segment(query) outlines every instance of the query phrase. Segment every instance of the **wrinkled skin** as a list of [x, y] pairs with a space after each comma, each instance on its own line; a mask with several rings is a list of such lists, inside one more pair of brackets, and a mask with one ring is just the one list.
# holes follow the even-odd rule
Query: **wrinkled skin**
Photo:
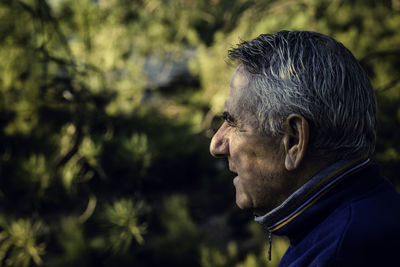
[[244, 109], [239, 100], [243, 99], [242, 94], [248, 90], [248, 80], [246, 72], [240, 64], [233, 74], [230, 85], [229, 92], [224, 105], [224, 113], [225, 121], [213, 137], [210, 146], [210, 152], [215, 157], [224, 157], [228, 159], [230, 171], [238, 175], [233, 180], [236, 191], [236, 204], [242, 209], [251, 209], [258, 215], [262, 215], [270, 211], [281, 203], [293, 192], [298, 188], [298, 181], [293, 179], [293, 175], [285, 166], [286, 153], [283, 138], [284, 135], [273, 137], [262, 135], [257, 129], [257, 120], [249, 111]]

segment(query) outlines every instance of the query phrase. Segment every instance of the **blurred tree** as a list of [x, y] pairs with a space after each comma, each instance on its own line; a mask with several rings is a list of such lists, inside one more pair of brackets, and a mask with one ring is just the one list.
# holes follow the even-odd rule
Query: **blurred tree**
[[[264, 266], [266, 261], [266, 239], [261, 227], [251, 222], [251, 215], [238, 211], [234, 204], [234, 191], [223, 161], [211, 159], [208, 153], [208, 141], [217, 126], [233, 68], [225, 63], [227, 49], [244, 39], [251, 39], [262, 33], [289, 29], [314, 30], [333, 36], [350, 48], [366, 69], [377, 92], [379, 109], [376, 160], [382, 164], [384, 172], [399, 186], [400, 182], [396, 176], [400, 159], [399, 129], [400, 115], [399, 42], [400, 10], [398, 1], [288, 0], [143, 0], [137, 1], [115, 0], [4, 0], [0, 4], [0, 160], [0, 263], [4, 266], [159, 266]], [[275, 239], [273, 246], [273, 261], [267, 265], [276, 265], [287, 246], [287, 241]]]
[[[0, 267], [4, 261], [6, 266], [12, 266], [27, 267], [32, 261], [39, 266], [42, 262], [41, 256], [45, 253], [45, 244], [43, 243], [37, 244], [37, 237], [41, 234], [43, 225], [39, 222], [32, 224], [30, 220], [21, 219], [7, 223], [3, 218], [1, 221], [1, 226], [4, 230], [0, 231]], [[6, 258], [7, 253], [9, 256]]]

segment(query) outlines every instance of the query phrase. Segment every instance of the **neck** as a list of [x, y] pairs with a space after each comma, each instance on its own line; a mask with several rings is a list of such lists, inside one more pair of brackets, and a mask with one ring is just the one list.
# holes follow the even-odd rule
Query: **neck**
[[322, 170], [314, 176], [304, 185], [286, 199], [277, 207], [263, 216], [256, 217], [254, 221], [265, 225], [269, 231], [275, 231], [290, 222], [300, 214], [301, 214], [328, 192], [347, 177], [365, 168], [369, 163], [369, 159], [361, 158], [360, 159], [350, 160], [342, 160], [334, 163]]
[[333, 164], [337, 160], [333, 159], [322, 159], [314, 157], [306, 157], [302, 163], [301, 167], [299, 167], [298, 172], [294, 174], [294, 177], [297, 182], [297, 188], [299, 188], [307, 182], [314, 176], [322, 170]]

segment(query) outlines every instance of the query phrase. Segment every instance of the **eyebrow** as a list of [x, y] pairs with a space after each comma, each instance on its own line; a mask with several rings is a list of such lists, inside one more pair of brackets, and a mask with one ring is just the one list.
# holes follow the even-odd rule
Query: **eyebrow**
[[222, 114], [222, 118], [226, 121], [233, 123], [237, 122], [236, 121], [236, 120], [233, 115], [231, 115], [228, 111], [224, 111]]

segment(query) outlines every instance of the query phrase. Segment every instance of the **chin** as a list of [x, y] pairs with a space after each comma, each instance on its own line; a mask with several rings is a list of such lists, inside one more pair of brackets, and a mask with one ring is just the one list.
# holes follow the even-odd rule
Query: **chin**
[[245, 201], [240, 199], [236, 199], [236, 204], [240, 209], [245, 210], [251, 209], [253, 208], [252, 205], [249, 205], [251, 204], [247, 202], [249, 201]]
[[236, 201], [236, 206], [241, 209], [243, 209], [241, 210], [247, 209], [241, 205]]

